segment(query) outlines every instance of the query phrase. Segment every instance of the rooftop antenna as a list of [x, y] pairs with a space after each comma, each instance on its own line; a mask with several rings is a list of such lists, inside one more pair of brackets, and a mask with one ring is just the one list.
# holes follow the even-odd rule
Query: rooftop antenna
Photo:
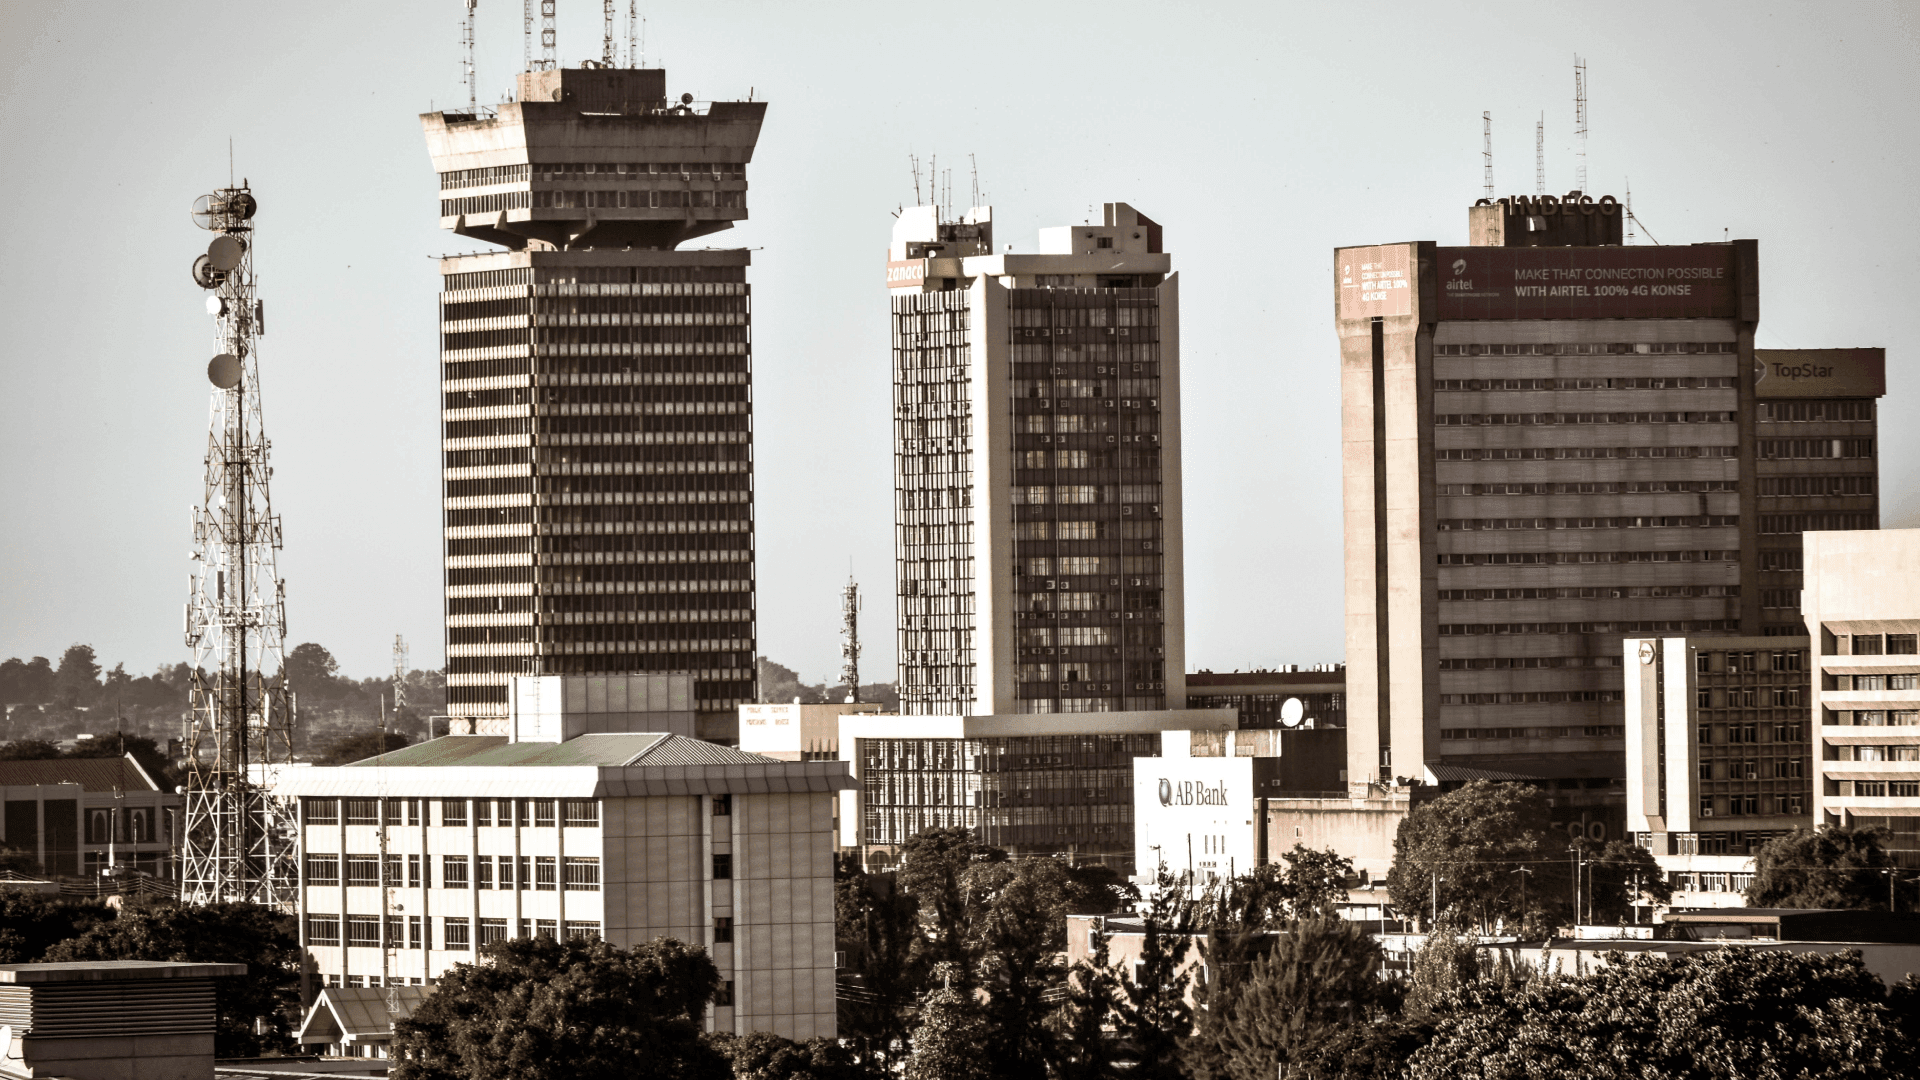
[[616, 0], [603, 0], [603, 38], [602, 67], [612, 68], [616, 61], [616, 53], [614, 33], [616, 14]]
[[940, 174], [937, 163], [937, 154], [930, 155], [930, 169], [928, 198], [930, 203], [936, 206], [936, 219], [939, 217], [937, 208], [941, 201], [940, 192]]
[[1545, 196], [1546, 190], [1544, 164], [1544, 111], [1536, 125], [1536, 197]]
[[541, 15], [542, 23], [541, 32], [542, 54], [541, 68], [548, 70], [554, 69], [557, 65], [556, 54], [556, 0], [541, 0]]
[[981, 206], [981, 194], [978, 179], [978, 173], [976, 156], [970, 152], [969, 157], [972, 175], [971, 188], [971, 206], [976, 207]]
[[532, 47], [534, 20], [534, 0], [523, 0], [523, 70], [528, 71], [533, 70]]
[[397, 717], [400, 709], [406, 705], [405, 681], [409, 668], [410, 653], [403, 635], [396, 634], [392, 651], [394, 673], [393, 678], [393, 695], [394, 709]]
[[843, 659], [842, 680], [848, 687], [846, 703], [859, 703], [859, 678], [858, 661], [861, 650], [858, 639], [858, 614], [861, 605], [857, 584], [851, 574], [843, 592]]
[[1625, 191], [1623, 208], [1625, 217], [1625, 244], [1632, 247], [1635, 243], [1635, 221], [1633, 217], [1630, 180], [1625, 182]]
[[1588, 112], [1586, 62], [1575, 53], [1576, 161], [1576, 189], [1585, 194], [1587, 187], [1587, 156]]
[[638, 43], [639, 21], [637, 4], [638, 0], [630, 0], [629, 5], [627, 33], [628, 43], [628, 66], [634, 68], [640, 67]]
[[1483, 111], [1483, 179], [1484, 197], [1489, 200], [1493, 199], [1495, 190], [1491, 141], [1491, 111]]
[[910, 153], [910, 162], [914, 183], [916, 198], [916, 208], [922, 205], [920, 189], [920, 168], [917, 156]]
[[462, 24], [463, 70], [469, 96], [469, 112], [477, 114], [477, 89], [475, 51], [475, 14], [478, 0], [465, 0], [465, 17]]

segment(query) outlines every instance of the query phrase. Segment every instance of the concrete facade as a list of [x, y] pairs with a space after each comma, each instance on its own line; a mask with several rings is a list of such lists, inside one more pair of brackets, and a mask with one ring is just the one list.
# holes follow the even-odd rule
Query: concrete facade
[[347, 767], [309, 769], [288, 781], [302, 812], [301, 939], [320, 979], [328, 986], [428, 985], [452, 964], [475, 962], [478, 946], [506, 937], [538, 934], [600, 937], [625, 949], [665, 935], [707, 948], [720, 972], [724, 988], [707, 1021], [711, 1031], [771, 1031], [795, 1039], [834, 1035], [833, 798], [853, 781], [838, 761], [783, 762], [665, 733], [588, 733], [563, 742], [510, 742], [502, 736], [449, 736]]
[[41, 863], [48, 875], [62, 877], [93, 876], [110, 865], [171, 879], [175, 874], [172, 849], [184, 800], [176, 793], [164, 792], [130, 755], [121, 757], [0, 762], [0, 844], [20, 850]]
[[1815, 671], [1813, 713], [1819, 723], [1813, 794], [1814, 820], [1825, 824], [1883, 826], [1892, 832], [1892, 850], [1901, 866], [1920, 866], [1920, 661], [1915, 642], [1920, 630], [1920, 529], [1867, 532], [1810, 532], [1804, 537], [1805, 583], [1801, 596], [1802, 612], [1810, 637]]
[[786, 704], [748, 704], [739, 707], [740, 749], [781, 760], [838, 760], [841, 716], [879, 713], [882, 707], [876, 703], [796, 703]]
[[766, 102], [670, 102], [663, 70], [535, 70], [518, 76], [517, 97], [493, 115], [437, 111], [421, 118], [441, 190], [441, 227], [505, 250], [443, 258], [440, 307], [448, 711], [475, 726], [506, 715], [506, 679], [513, 674], [692, 673], [699, 735], [731, 740], [737, 703], [754, 700], [755, 619], [749, 253], [742, 249], [675, 250], [747, 217], [746, 178]]
[[889, 252], [895, 421], [896, 557], [901, 708], [907, 713], [943, 715], [1134, 711], [1184, 708], [1184, 591], [1182, 567], [1178, 280], [1161, 245], [1161, 227], [1125, 203], [1109, 203], [1100, 224], [1043, 229], [1037, 254], [994, 253], [991, 208], [976, 208], [959, 221], [943, 220], [939, 206], [902, 211]]
[[128, 961], [0, 965], [0, 1014], [10, 1037], [0, 1049], [0, 1073], [12, 1077], [60, 1077], [72, 1080], [205, 1080], [214, 1074], [215, 1026], [214, 978], [245, 976], [247, 965]]

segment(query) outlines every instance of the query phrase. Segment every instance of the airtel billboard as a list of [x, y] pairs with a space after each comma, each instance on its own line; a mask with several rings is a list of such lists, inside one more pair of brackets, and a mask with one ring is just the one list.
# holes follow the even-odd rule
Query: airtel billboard
[[1664, 318], [1742, 318], [1738, 245], [1712, 244], [1679, 247], [1439, 247], [1435, 251], [1439, 320], [1470, 320]]

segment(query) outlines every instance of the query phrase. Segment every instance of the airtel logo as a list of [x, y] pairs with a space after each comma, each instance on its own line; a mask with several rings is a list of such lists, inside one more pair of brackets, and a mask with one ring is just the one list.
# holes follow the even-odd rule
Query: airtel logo
[[1454, 260], [1452, 267], [1452, 271], [1455, 276], [1464, 274], [1467, 264], [1463, 258]]

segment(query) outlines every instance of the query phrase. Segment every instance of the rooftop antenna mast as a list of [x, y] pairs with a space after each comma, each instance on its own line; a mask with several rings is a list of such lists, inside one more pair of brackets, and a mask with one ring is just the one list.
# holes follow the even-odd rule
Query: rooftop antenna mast
[[1635, 229], [1635, 221], [1633, 217], [1630, 180], [1625, 182], [1625, 191], [1623, 208], [1625, 220], [1625, 246], [1633, 246], [1636, 240]]
[[1536, 196], [1545, 196], [1546, 188], [1544, 164], [1544, 111], [1536, 125]]
[[523, 0], [523, 70], [528, 71], [534, 70], [532, 56], [532, 48], [534, 21], [534, 0]]
[[1575, 54], [1574, 63], [1575, 67], [1576, 189], [1585, 194], [1587, 188], [1587, 148], [1588, 126], [1587, 72], [1585, 61]]
[[910, 162], [914, 183], [917, 207], [922, 205], [920, 186], [920, 168], [917, 155], [909, 154]]
[[1491, 136], [1491, 111], [1483, 111], [1483, 179], [1484, 197], [1489, 200], [1493, 199], [1495, 190]]
[[541, 69], [552, 70], [557, 66], [556, 51], [557, 46], [556, 31], [556, 0], [540, 0], [541, 14], [541, 36], [542, 52]]
[[409, 668], [410, 653], [403, 635], [396, 634], [392, 650], [393, 666], [393, 701], [396, 717], [402, 707], [406, 705], [405, 681]]
[[462, 40], [464, 77], [468, 91], [470, 113], [477, 113], [477, 92], [475, 50], [475, 14], [478, 0], [465, 0], [465, 15], [462, 25]]
[[638, 0], [629, 0], [627, 35], [628, 53], [628, 67], [637, 68], [641, 66], [638, 42], [639, 34]]
[[858, 615], [861, 605], [857, 584], [851, 575], [843, 592], [843, 641], [842, 645], [843, 665], [841, 678], [848, 688], [846, 703], [859, 703], [859, 673], [858, 662], [861, 649], [858, 638]]
[[972, 177], [971, 184], [971, 201], [970, 206], [977, 207], [981, 205], [981, 194], [978, 179], [978, 173], [976, 155], [970, 152], [969, 157]]
[[203, 499], [193, 512], [194, 566], [185, 613], [185, 639], [193, 654], [180, 896], [188, 903], [252, 902], [291, 912], [297, 897], [297, 818], [291, 803], [272, 795], [273, 773], [291, 763], [294, 710], [284, 679], [285, 589], [275, 566], [283, 529], [270, 501], [270, 443], [264, 431], [256, 340], [265, 332], [254, 267], [256, 201], [244, 179], [196, 200], [192, 220], [215, 235], [191, 272], [208, 296], [205, 307], [215, 320], [215, 355], [206, 370], [212, 387]]
[[613, 68], [617, 60], [614, 31], [616, 18], [616, 0], [603, 0], [603, 38], [602, 67]]

